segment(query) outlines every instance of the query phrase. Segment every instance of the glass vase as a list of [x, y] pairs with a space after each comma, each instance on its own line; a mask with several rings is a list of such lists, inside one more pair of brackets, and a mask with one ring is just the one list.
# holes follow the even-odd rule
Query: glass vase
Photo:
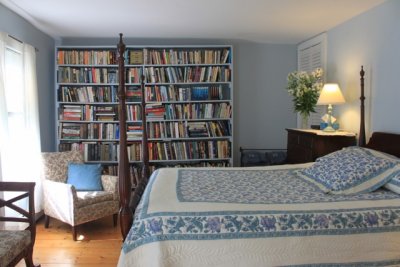
[[308, 129], [309, 127], [308, 123], [309, 117], [309, 115], [307, 114], [301, 114], [301, 128], [304, 129]]

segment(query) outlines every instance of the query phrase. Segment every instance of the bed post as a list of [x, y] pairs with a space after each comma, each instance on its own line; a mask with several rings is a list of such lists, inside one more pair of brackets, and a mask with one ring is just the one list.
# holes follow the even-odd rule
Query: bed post
[[145, 107], [145, 77], [143, 74], [141, 77], [141, 87], [142, 97], [141, 104], [142, 126], [143, 129], [142, 132], [142, 174], [137, 186], [135, 189], [130, 205], [133, 211], [135, 210], [142, 196], [148, 181], [149, 175], [149, 159], [148, 144], [147, 127]]
[[364, 77], [365, 71], [363, 70], [363, 66], [361, 66], [360, 77], [361, 91], [360, 102], [361, 100], [360, 113], [360, 126], [359, 137], [359, 141], [358, 143], [360, 147], [364, 147], [366, 146], [365, 127], [365, 110], [364, 103], [365, 99], [364, 92]]
[[124, 241], [130, 229], [133, 219], [133, 215], [129, 205], [131, 194], [131, 183], [129, 175], [129, 161], [126, 147], [127, 147], [126, 115], [125, 94], [125, 72], [124, 61], [125, 45], [122, 40], [122, 33], [120, 33], [120, 39], [118, 45], [118, 74], [119, 82], [118, 93], [119, 103], [118, 107], [119, 121], [119, 162], [118, 166], [119, 182], [120, 208], [119, 212], [121, 231], [123, 239]]
[[142, 151], [143, 149], [142, 156], [142, 160], [143, 164], [142, 169], [142, 180], [146, 180], [146, 184], [149, 177], [149, 158], [148, 143], [147, 126], [147, 122], [145, 108], [145, 77], [143, 74], [141, 77], [141, 90], [142, 94], [141, 105], [142, 125], [143, 130], [142, 135]]

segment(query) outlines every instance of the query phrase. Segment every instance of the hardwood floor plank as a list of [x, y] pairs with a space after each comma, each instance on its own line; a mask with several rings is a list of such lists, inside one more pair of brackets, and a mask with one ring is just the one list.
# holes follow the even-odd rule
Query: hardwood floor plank
[[[48, 229], [44, 229], [44, 218], [37, 223], [37, 232], [36, 241], [34, 249], [34, 262], [44, 267], [92, 267], [96, 266], [109, 267], [115, 267], [117, 264], [122, 244], [122, 239], [119, 226], [113, 228], [112, 215], [105, 218], [79, 226], [77, 232], [79, 241], [73, 241], [72, 236], [71, 227], [54, 219], [50, 219], [50, 225]], [[18, 263], [17, 267], [25, 267], [24, 260]]]

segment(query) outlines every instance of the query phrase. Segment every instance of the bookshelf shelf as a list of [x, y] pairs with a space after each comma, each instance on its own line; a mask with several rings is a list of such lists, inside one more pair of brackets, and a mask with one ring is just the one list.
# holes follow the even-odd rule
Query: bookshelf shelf
[[[141, 130], [143, 126], [140, 111], [141, 102], [140, 77], [145, 75], [145, 106], [150, 152], [152, 156], [150, 162], [153, 167], [178, 165], [193, 166], [232, 166], [233, 116], [233, 53], [232, 46], [226, 45], [198, 46], [127, 46], [125, 56], [125, 83], [126, 89], [128, 153], [133, 184], [135, 185], [135, 177], [141, 164]], [[60, 151], [74, 149], [83, 150], [86, 163], [103, 163], [106, 173], [117, 174], [117, 156], [119, 148], [118, 99], [117, 95], [118, 81], [117, 48], [112, 46], [58, 46], [56, 50], [56, 67], [55, 71], [57, 96], [56, 101], [57, 115], [57, 144]]]

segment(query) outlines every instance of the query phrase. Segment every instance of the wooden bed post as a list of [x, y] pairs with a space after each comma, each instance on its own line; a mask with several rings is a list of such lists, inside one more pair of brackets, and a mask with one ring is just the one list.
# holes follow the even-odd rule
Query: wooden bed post
[[364, 103], [365, 99], [364, 92], [364, 77], [365, 71], [363, 70], [363, 66], [361, 66], [360, 76], [361, 90], [361, 94], [360, 98], [361, 102], [360, 111], [360, 126], [359, 137], [359, 141], [358, 143], [360, 147], [364, 147], [366, 146], [365, 127], [365, 108]]
[[120, 208], [119, 212], [121, 231], [123, 239], [124, 241], [130, 229], [133, 219], [133, 213], [129, 206], [130, 202], [132, 188], [129, 174], [129, 163], [127, 151], [126, 111], [125, 98], [125, 72], [124, 61], [125, 45], [122, 40], [122, 33], [120, 33], [120, 39], [118, 45], [118, 74], [119, 82], [118, 93], [119, 103], [118, 107], [119, 121], [119, 164], [118, 168], [119, 180]]
[[145, 108], [145, 77], [143, 74], [141, 77], [141, 90], [142, 94], [141, 103], [142, 126], [143, 130], [142, 131], [142, 160], [143, 164], [142, 169], [142, 177], [141, 181], [145, 181], [147, 184], [147, 181], [149, 177], [149, 160], [148, 143], [147, 128], [147, 124]]
[[141, 77], [141, 87], [142, 97], [141, 104], [142, 126], [143, 129], [142, 132], [142, 174], [141, 176], [130, 203], [130, 207], [135, 210], [140, 201], [146, 187], [150, 173], [149, 170], [149, 157], [148, 144], [147, 127], [145, 107], [145, 77], [143, 74]]

